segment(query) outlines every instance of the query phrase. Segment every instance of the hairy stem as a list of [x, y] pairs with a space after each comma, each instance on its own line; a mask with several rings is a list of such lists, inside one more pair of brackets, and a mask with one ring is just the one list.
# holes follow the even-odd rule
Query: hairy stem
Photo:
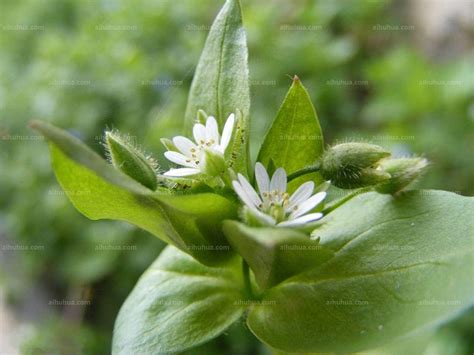
[[298, 170], [289, 175], [287, 179], [289, 181], [288, 182], [294, 179], [303, 175], [309, 174], [314, 172], [318, 172], [320, 169], [321, 165], [319, 162], [315, 164], [314, 165], [305, 167], [305, 168]]
[[374, 188], [371, 186], [367, 187], [366, 187], [358, 189], [352, 192], [338, 200], [334, 201], [325, 208], [322, 212], [325, 216], [326, 215], [339, 207], [353, 198], [363, 193], [371, 191]]

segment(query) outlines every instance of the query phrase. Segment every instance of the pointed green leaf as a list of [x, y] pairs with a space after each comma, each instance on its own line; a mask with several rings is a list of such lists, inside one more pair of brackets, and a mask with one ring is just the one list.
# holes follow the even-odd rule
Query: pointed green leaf
[[[257, 160], [267, 167], [272, 159], [275, 167], [284, 167], [288, 175], [307, 166], [312, 165], [321, 157], [324, 147], [323, 136], [317, 115], [308, 93], [299, 79], [295, 76], [294, 80], [280, 109], [269, 130], [266, 135]], [[296, 179], [300, 185], [300, 183], [311, 178], [314, 179], [320, 175], [315, 173]], [[321, 181], [319, 177], [316, 182]]]
[[190, 254], [202, 262], [208, 264], [213, 264], [229, 257], [231, 253], [230, 248], [221, 229], [221, 220], [236, 217], [237, 207], [233, 202], [219, 195], [211, 193], [202, 193], [190, 195], [173, 195], [167, 190], [161, 187], [154, 193], [109, 164], [79, 140], [66, 132], [43, 122], [34, 121], [31, 126], [42, 134], [49, 140], [53, 167], [58, 181], [75, 207], [87, 217], [94, 220], [103, 219], [111, 219], [127, 221], [144, 229], [163, 240]]
[[242, 315], [244, 306], [242, 291], [243, 287], [240, 270], [240, 258], [234, 258], [220, 268], [206, 267], [175, 248], [168, 246], [142, 276], [122, 307], [116, 320], [113, 341], [113, 354], [153, 354], [182, 351], [205, 342], [219, 335]]
[[[244, 128], [243, 134], [228, 146], [245, 163], [235, 168], [246, 169], [237, 171], [245, 172], [247, 168], [246, 163], [248, 159], [248, 135], [250, 99], [250, 94], [248, 78], [248, 54], [245, 30], [242, 25], [241, 9], [239, 0], [227, 0], [225, 4], [217, 16], [211, 28], [198, 64], [196, 70], [190, 90], [186, 112], [186, 125], [189, 131], [191, 126], [195, 121], [199, 110], [203, 110], [209, 115], [215, 116], [219, 124], [219, 129], [222, 130], [226, 120], [231, 113], [242, 114], [240, 126]], [[243, 141], [245, 149], [241, 151], [240, 144], [234, 144]]]
[[333, 254], [331, 250], [322, 246], [317, 242], [310, 239], [308, 235], [295, 230], [283, 228], [261, 228], [249, 227], [241, 223], [234, 221], [224, 221], [224, 231], [231, 245], [247, 262], [254, 273], [258, 285], [263, 289], [271, 287], [296, 274], [317, 266], [331, 258]]
[[321, 238], [321, 244], [335, 249], [336, 255], [322, 266], [289, 279], [267, 292], [264, 301], [273, 303], [273, 307], [254, 306], [249, 315], [248, 324], [257, 337], [273, 347], [288, 351], [309, 352], [355, 352], [382, 345], [403, 335], [438, 324], [453, 316], [474, 302], [472, 281], [474, 277], [474, 199], [440, 191], [410, 191], [397, 197], [368, 193], [354, 198], [321, 220], [321, 227], [313, 233]]

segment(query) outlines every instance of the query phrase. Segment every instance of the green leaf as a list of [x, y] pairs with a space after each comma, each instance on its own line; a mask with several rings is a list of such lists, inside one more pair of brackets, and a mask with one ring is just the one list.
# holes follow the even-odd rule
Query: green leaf
[[321, 244], [336, 250], [335, 257], [319, 267], [289, 279], [266, 293], [264, 300], [276, 306], [270, 307], [255, 305], [249, 315], [248, 324], [258, 338], [276, 348], [288, 351], [312, 352], [353, 352], [378, 346], [393, 340], [400, 336], [443, 322], [474, 302], [472, 283], [474, 275], [473, 267], [474, 199], [440, 191], [411, 191], [395, 197], [373, 193], [364, 194], [354, 198], [321, 220], [321, 226], [313, 233], [321, 238]]
[[333, 256], [333, 252], [329, 249], [322, 246], [316, 241], [310, 239], [308, 235], [292, 229], [278, 228], [261, 228], [249, 227], [241, 223], [234, 221], [224, 221], [224, 231], [230, 244], [247, 262], [254, 273], [256, 281], [260, 288], [265, 289], [271, 287], [296, 274], [317, 266], [326, 261]]
[[215, 264], [231, 256], [230, 248], [221, 229], [221, 220], [236, 217], [237, 209], [235, 203], [219, 195], [211, 193], [202, 193], [190, 195], [172, 195], [168, 190], [160, 188], [154, 193], [108, 163], [79, 140], [66, 132], [43, 122], [34, 121], [31, 126], [42, 134], [49, 140], [53, 167], [59, 183], [74, 206], [87, 217], [93, 220], [104, 219], [111, 219], [127, 221], [145, 230], [188, 253], [205, 264]]
[[[240, 137], [231, 142], [232, 152], [239, 156], [244, 162], [248, 162], [248, 148], [241, 151], [239, 142], [243, 141], [244, 147], [248, 146], [250, 95], [248, 76], [248, 54], [245, 30], [242, 25], [242, 19], [240, 3], [238, 0], [227, 0], [214, 22], [209, 33], [194, 76], [189, 95], [186, 111], [186, 125], [189, 131], [191, 126], [195, 121], [199, 110], [203, 110], [209, 115], [215, 116], [219, 124], [219, 128], [222, 129], [226, 120], [231, 113], [242, 116], [239, 124], [244, 130]], [[245, 172], [247, 168], [246, 164], [241, 164], [246, 169], [237, 171]]]
[[222, 267], [212, 268], [204, 266], [178, 250], [169, 245], [143, 275], [121, 308], [115, 324], [113, 340], [113, 354], [154, 354], [166, 352], [178, 352], [203, 343], [219, 335], [242, 315], [244, 307], [239, 258], [234, 258]]
[[[309, 165], [313, 165], [322, 155], [324, 148], [323, 136], [317, 115], [310, 98], [306, 90], [299, 79], [295, 76], [294, 80], [280, 109], [269, 130], [266, 135], [257, 160], [267, 167], [272, 159], [275, 167], [283, 167], [289, 175], [290, 174], [304, 168]], [[298, 184], [311, 178], [315, 179], [320, 174], [312, 174], [296, 180]], [[317, 182], [321, 181], [320, 177]]]

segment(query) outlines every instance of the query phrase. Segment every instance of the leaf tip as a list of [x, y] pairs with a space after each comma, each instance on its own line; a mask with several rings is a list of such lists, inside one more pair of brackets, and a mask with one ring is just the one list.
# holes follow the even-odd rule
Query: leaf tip
[[29, 121], [27, 126], [31, 129], [35, 130], [39, 130], [38, 129], [41, 124], [41, 121], [37, 120], [31, 120]]
[[293, 79], [292, 79], [294, 83], [299, 82], [300, 82], [300, 78], [295, 74], [293, 77]]

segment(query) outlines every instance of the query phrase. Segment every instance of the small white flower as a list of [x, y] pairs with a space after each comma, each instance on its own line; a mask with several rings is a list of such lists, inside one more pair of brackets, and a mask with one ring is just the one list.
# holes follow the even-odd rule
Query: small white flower
[[231, 138], [235, 120], [235, 116], [232, 112], [229, 116], [224, 126], [221, 137], [220, 137], [217, 123], [215, 118], [211, 116], [207, 118], [205, 127], [202, 123], [196, 123], [193, 127], [193, 134], [195, 143], [183, 136], [176, 136], [172, 140], [179, 152], [173, 151], [168, 151], [164, 153], [165, 157], [172, 162], [185, 167], [183, 168], [171, 169], [163, 175], [176, 177], [194, 175], [204, 172], [205, 164], [204, 160], [205, 150], [210, 150], [223, 156]]
[[258, 194], [244, 176], [238, 173], [238, 180], [233, 181], [234, 190], [242, 201], [256, 217], [268, 224], [283, 227], [297, 226], [320, 219], [324, 215], [321, 213], [307, 213], [316, 207], [326, 196], [326, 192], [320, 192], [312, 195], [314, 188], [314, 183], [310, 181], [302, 184], [291, 196], [286, 192], [287, 186], [287, 174], [283, 168], [277, 169], [270, 180], [268, 173], [261, 163], [256, 163], [255, 174], [259, 192]]

